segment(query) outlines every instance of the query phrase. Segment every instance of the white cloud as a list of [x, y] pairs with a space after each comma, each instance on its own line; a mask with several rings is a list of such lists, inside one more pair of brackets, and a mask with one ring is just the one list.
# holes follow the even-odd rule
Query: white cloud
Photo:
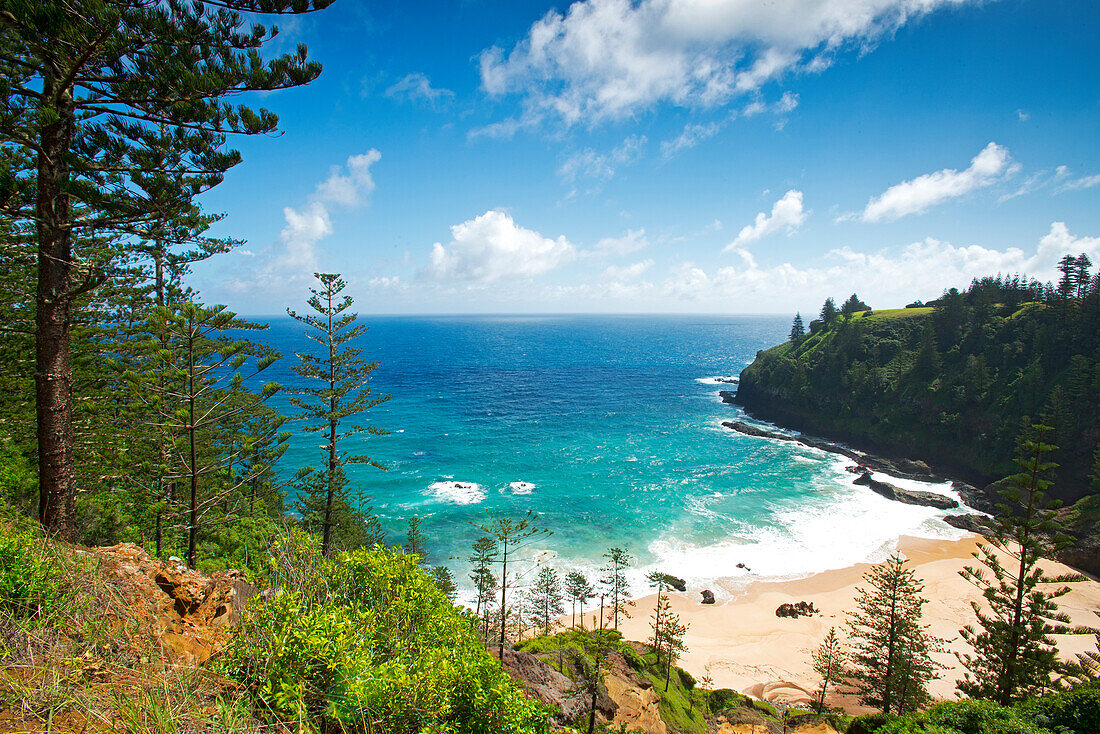
[[438, 242], [433, 245], [429, 266], [422, 274], [436, 280], [490, 283], [504, 279], [533, 277], [548, 272], [573, 260], [576, 256], [576, 248], [562, 236], [555, 239], [546, 238], [537, 232], [518, 226], [510, 215], [500, 210], [489, 210], [484, 214], [451, 227], [452, 241], [446, 248]]
[[1077, 178], [1065, 183], [1058, 189], [1057, 193], [1061, 193], [1067, 191], [1086, 189], [1095, 187], [1100, 185], [1100, 174]]
[[626, 235], [616, 238], [604, 238], [597, 242], [593, 249], [584, 251], [580, 254], [592, 256], [624, 255], [649, 247], [644, 228], [636, 230], [628, 230]]
[[803, 192], [791, 189], [773, 205], [770, 215], [759, 211], [753, 223], [742, 228], [735, 239], [724, 248], [724, 252], [734, 251], [749, 243], [760, 239], [770, 234], [783, 230], [790, 236], [798, 230], [805, 221], [808, 214], [803, 208]]
[[416, 102], [424, 102], [434, 108], [451, 100], [455, 97], [455, 93], [449, 89], [432, 87], [430, 79], [422, 73], [410, 73], [385, 90], [386, 96], [396, 99], [405, 99]]
[[664, 158], [671, 158], [682, 150], [694, 147], [704, 140], [714, 136], [724, 127], [725, 122], [714, 122], [707, 124], [698, 124], [690, 123], [686, 125], [681, 133], [677, 138], [661, 142], [661, 153]]
[[376, 186], [369, 168], [381, 158], [381, 153], [374, 148], [366, 153], [349, 157], [346, 164], [346, 173], [336, 166], [331, 169], [329, 177], [318, 185], [312, 199], [314, 203], [337, 204], [347, 207], [354, 207], [360, 204], [362, 198], [370, 195]]
[[1044, 169], [1026, 177], [1015, 190], [1004, 194], [997, 199], [1001, 203], [1048, 187], [1064, 180], [1070, 175], [1069, 167], [1060, 164], [1052, 171]]
[[973, 278], [987, 275], [1021, 273], [1044, 281], [1057, 279], [1057, 263], [1065, 253], [1086, 253], [1095, 263], [1100, 257], [1100, 237], [1074, 236], [1064, 222], [1054, 222], [1030, 254], [1015, 246], [1000, 250], [979, 245], [959, 246], [929, 237], [896, 251], [859, 252], [847, 247], [831, 250], [821, 262], [799, 268], [789, 263], [761, 267], [748, 251], [738, 250], [743, 262], [708, 273], [690, 262], [673, 269], [658, 288], [665, 297], [711, 309], [774, 311], [804, 311], [828, 297], [843, 297], [855, 291], [875, 308], [899, 307], [912, 300], [933, 298], [949, 287], [965, 288]]
[[350, 156], [343, 167], [333, 165], [327, 178], [316, 186], [307, 203], [297, 208], [288, 206], [283, 209], [285, 224], [279, 235], [279, 245], [268, 248], [264, 255], [265, 263], [251, 272], [249, 276], [231, 281], [230, 287], [240, 292], [261, 287], [270, 289], [292, 286], [307, 282], [318, 269], [318, 243], [333, 232], [331, 208], [335, 206], [351, 209], [360, 206], [376, 188], [370, 168], [382, 158], [379, 150], [371, 149], [365, 153]]
[[854, 47], [865, 49], [907, 22], [943, 7], [960, 5], [978, 0], [783, 0], [769, 4], [739, 0], [579, 0], [563, 12], [552, 10], [532, 25], [525, 37], [508, 52], [495, 46], [482, 52], [479, 63], [483, 89], [493, 96], [516, 93], [522, 96], [527, 122], [549, 116], [568, 125], [623, 118], [662, 103], [695, 108], [724, 104], [736, 96], [759, 91], [764, 84], [793, 73], [817, 73], [830, 65], [837, 52]]
[[957, 198], [976, 190], [994, 184], [1007, 174], [1010, 175], [1019, 169], [1012, 162], [1008, 150], [994, 142], [990, 143], [972, 159], [970, 166], [962, 171], [945, 169], [894, 185], [878, 197], [871, 198], [861, 215], [864, 222], [888, 221], [912, 214], [918, 214], [937, 204], [953, 198]]
[[375, 185], [370, 169], [372, 165], [380, 160], [381, 154], [377, 149], [371, 149], [366, 153], [350, 156], [343, 168], [336, 166], [331, 168], [329, 177], [318, 184], [307, 205], [299, 209], [285, 207], [283, 211], [286, 224], [280, 234], [280, 240], [285, 244], [285, 251], [277, 260], [278, 268], [291, 273], [303, 272], [310, 276], [317, 266], [316, 243], [333, 232], [329, 209], [331, 205], [353, 208], [361, 204], [363, 199], [374, 191]]
[[631, 281], [639, 278], [655, 263], [651, 258], [628, 265], [622, 266], [609, 266], [604, 272], [602, 278], [606, 281]]
[[617, 167], [635, 162], [640, 157], [647, 143], [647, 136], [631, 135], [626, 138], [609, 153], [598, 153], [591, 148], [587, 148], [567, 156], [558, 167], [558, 174], [564, 182], [571, 183], [580, 177], [607, 180], [613, 177]]

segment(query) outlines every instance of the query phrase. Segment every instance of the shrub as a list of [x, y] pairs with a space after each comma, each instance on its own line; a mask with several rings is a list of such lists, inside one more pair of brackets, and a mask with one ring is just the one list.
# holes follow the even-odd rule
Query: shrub
[[1096, 684], [1045, 697], [1030, 699], [1015, 706], [1023, 717], [1032, 720], [1037, 724], [1052, 730], [1071, 732], [1075, 734], [1091, 734], [1100, 731], [1100, 688]]
[[1050, 731], [1013, 708], [1007, 708], [991, 701], [977, 700], [964, 700], [937, 704], [924, 712], [894, 719], [880, 728], [876, 734], [1050, 734]]
[[860, 716], [852, 720], [847, 729], [847, 734], [873, 734], [897, 717], [892, 714], [879, 712]]
[[64, 600], [61, 590], [61, 579], [46, 551], [45, 543], [28, 532], [0, 535], [0, 613], [18, 620], [47, 618], [61, 606]]
[[[219, 666], [227, 676], [241, 682], [254, 699], [258, 710], [270, 710], [283, 719], [307, 720], [322, 730], [361, 729], [394, 733], [430, 731], [459, 734], [544, 731], [547, 711], [524, 695], [481, 644], [470, 622], [447, 600], [428, 574], [417, 567], [416, 557], [376, 546], [320, 562], [309, 547], [285, 553], [283, 557], [309, 559], [307, 564], [318, 564], [286, 585], [287, 573], [279, 571], [272, 576], [285, 582], [274, 595], [250, 605]], [[315, 542], [298, 535], [294, 544], [309, 546]]]

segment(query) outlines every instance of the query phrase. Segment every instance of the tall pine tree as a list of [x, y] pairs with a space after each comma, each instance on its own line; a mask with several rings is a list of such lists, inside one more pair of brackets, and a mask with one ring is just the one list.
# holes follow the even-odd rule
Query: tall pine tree
[[899, 553], [869, 570], [864, 576], [865, 587], [857, 587], [856, 610], [849, 612], [847, 623], [851, 640], [849, 682], [858, 692], [862, 703], [879, 708], [884, 712], [899, 714], [914, 710], [927, 700], [926, 683], [935, 677], [937, 666], [929, 655], [941, 647], [942, 641], [929, 634], [926, 626], [920, 624], [922, 607], [928, 601], [920, 596], [924, 586]]
[[[977, 556], [984, 569], [968, 566], [959, 573], [981, 590], [986, 604], [972, 603], [981, 632], [968, 625], [959, 632], [975, 653], [959, 657], [969, 672], [957, 687], [967, 696], [991, 699], [1005, 705], [1051, 688], [1053, 674], [1061, 668], [1053, 635], [1069, 632], [1067, 615], [1058, 612], [1055, 599], [1071, 591], [1067, 585], [1051, 588], [1050, 584], [1084, 580], [1076, 574], [1049, 578], [1037, 563], [1068, 544], [1052, 514], [1060, 503], [1045, 501], [1045, 493], [1053, 483], [1048, 477], [1057, 465], [1046, 458], [1056, 447], [1046, 441], [1052, 429], [1037, 423], [1022, 437], [1019, 456], [1015, 460], [1021, 471], [1009, 477], [1008, 486], [1000, 490], [1004, 501], [997, 516], [988, 521], [987, 543], [979, 544]], [[1007, 557], [1012, 565], [1006, 568], [1001, 558]]]
[[227, 133], [266, 134], [277, 129], [276, 115], [230, 102], [233, 97], [251, 91], [283, 89], [309, 83], [321, 72], [319, 64], [307, 60], [305, 46], [265, 64], [259, 50], [278, 30], [248, 25], [240, 12], [273, 14], [307, 12], [327, 6], [329, 0], [163, 0], [122, 0], [106, 3], [89, 0], [16, 0], [6, 3], [1, 15], [3, 54], [0, 64], [8, 99], [0, 114], [0, 145], [20, 152], [4, 197], [7, 212], [34, 228], [36, 251], [35, 335], [36, 343], [35, 396], [40, 490], [39, 517], [48, 530], [70, 540], [75, 537], [75, 464], [73, 427], [72, 326], [79, 297], [104, 283], [111, 258], [143, 236], [135, 230], [158, 216], [142, 177], [154, 170], [174, 184], [160, 193], [162, 204], [177, 212], [187, 208], [193, 198], [221, 182], [225, 172], [240, 161], [240, 154], [223, 146]]
[[321, 447], [326, 462], [323, 471], [306, 471], [299, 474], [299, 503], [304, 519], [322, 528], [322, 553], [329, 556], [333, 549], [333, 528], [340, 518], [342, 508], [348, 508], [346, 466], [350, 464], [366, 464], [385, 470], [383, 464], [363, 454], [354, 454], [340, 448], [350, 437], [363, 434], [381, 436], [389, 432], [372, 425], [359, 423], [347, 426], [349, 419], [388, 400], [389, 396], [374, 396], [368, 384], [379, 362], [368, 363], [360, 358], [361, 350], [348, 344], [365, 333], [367, 327], [357, 323], [357, 314], [347, 311], [354, 302], [350, 296], [339, 297], [347, 283], [337, 274], [315, 273], [320, 287], [310, 289], [308, 304], [314, 313], [299, 314], [288, 308], [286, 313], [307, 327], [306, 336], [322, 347], [320, 356], [304, 352], [296, 352], [299, 362], [293, 370], [309, 382], [292, 390], [291, 403], [303, 411], [297, 418], [307, 420], [306, 432], [322, 432], [325, 441]]

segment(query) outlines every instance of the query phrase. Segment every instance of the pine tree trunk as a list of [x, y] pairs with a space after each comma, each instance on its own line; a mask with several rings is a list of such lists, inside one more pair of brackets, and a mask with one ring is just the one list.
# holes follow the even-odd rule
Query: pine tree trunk
[[188, 564], [191, 569], [196, 569], [197, 529], [198, 519], [197, 515], [198, 485], [196, 412], [195, 408], [196, 398], [195, 383], [194, 333], [192, 330], [189, 334], [189, 354], [188, 358], [189, 390], [189, 431], [190, 485], [190, 502], [188, 544]]
[[333, 416], [336, 409], [336, 388], [334, 332], [332, 314], [332, 298], [329, 294], [327, 303], [328, 321], [327, 333], [329, 350], [329, 387], [330, 391], [329, 404], [330, 415], [329, 420], [329, 434], [328, 483], [323, 528], [322, 554], [327, 557], [331, 553], [332, 545], [332, 515], [335, 496], [335, 490], [337, 458], [336, 443], [337, 421]]
[[505, 640], [506, 612], [505, 602], [507, 562], [507, 536], [503, 540], [502, 565], [501, 590], [501, 625], [498, 652], [498, 657], [502, 662]]
[[56, 106], [57, 119], [43, 126], [40, 137], [41, 147], [38, 157], [36, 213], [37, 255], [36, 329], [36, 362], [35, 385], [39, 480], [40, 485], [39, 518], [46, 530], [65, 540], [75, 541], [75, 492], [72, 409], [71, 324], [72, 296], [69, 285], [72, 262], [71, 205], [67, 188], [70, 172], [66, 156], [71, 145], [75, 127], [71, 89], [58, 89], [53, 69], [47, 68], [43, 82], [42, 95]]

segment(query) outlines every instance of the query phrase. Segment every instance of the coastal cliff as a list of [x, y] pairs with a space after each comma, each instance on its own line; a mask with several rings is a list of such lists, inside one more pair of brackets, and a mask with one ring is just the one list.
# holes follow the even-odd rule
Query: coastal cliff
[[989, 278], [974, 282], [965, 293], [953, 289], [932, 304], [885, 311], [862, 311], [812, 322], [809, 332], [762, 352], [741, 374], [736, 394], [729, 397], [754, 417], [836, 441], [891, 459], [920, 459], [940, 472], [986, 489], [973, 499], [994, 509], [996, 481], [1014, 472], [1015, 443], [1025, 425], [1042, 422], [1052, 427], [1053, 461], [1058, 464], [1048, 496], [1065, 502], [1062, 519], [1079, 542], [1066, 559], [1092, 573], [1100, 572], [1096, 539], [1100, 534], [1100, 347], [1100, 288], [1076, 298], [1020, 281]]

